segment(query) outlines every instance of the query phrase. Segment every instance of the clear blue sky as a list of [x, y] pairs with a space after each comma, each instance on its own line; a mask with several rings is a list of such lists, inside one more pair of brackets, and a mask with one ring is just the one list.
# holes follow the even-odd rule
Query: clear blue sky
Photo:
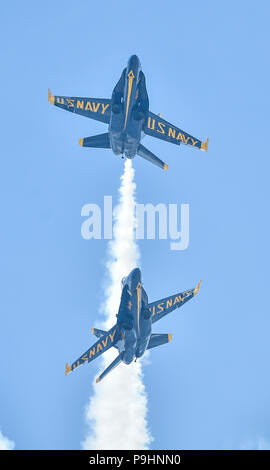
[[130, 54], [139, 54], [146, 77], [151, 110], [203, 140], [209, 135], [209, 150], [207, 154], [183, 147], [179, 148], [147, 137], [143, 143], [169, 164], [169, 172], [164, 172], [136, 157], [135, 163], [138, 202], [190, 203], [190, 247], [184, 252], [170, 251], [168, 241], [140, 241], [144, 284], [151, 300], [194, 286], [199, 279], [203, 280], [199, 296], [155, 326], [155, 332], [173, 333], [173, 342], [151, 353], [151, 365], [145, 367], [145, 381], [149, 403], [149, 424], [154, 440], [152, 448], [225, 448], [258, 447], [261, 439], [270, 444], [269, 308], [268, 303], [269, 271], [269, 1], [233, 1], [199, 1], [75, 2], [60, 0], [56, 2], [12, 1], [2, 4], [0, 21], [1, 57], [1, 173], [1, 223], [0, 422], [3, 434], [15, 441], [16, 448], [79, 448], [85, 433], [84, 408], [89, 397], [97, 365], [90, 365], [67, 379], [64, 374], [65, 363], [84, 351], [92, 341], [89, 329], [95, 324], [103, 297], [106, 251], [106, 241], [84, 241], [81, 236], [81, 209], [84, 203], [102, 204], [104, 195], [113, 195], [115, 204], [123, 163], [108, 150], [87, 150], [78, 146], [78, 138], [107, 131], [104, 125], [54, 108], [47, 103], [47, 87], [57, 94], [108, 98]]

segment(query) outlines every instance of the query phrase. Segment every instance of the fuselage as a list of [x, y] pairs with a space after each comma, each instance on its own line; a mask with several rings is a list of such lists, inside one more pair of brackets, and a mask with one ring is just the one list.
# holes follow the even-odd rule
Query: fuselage
[[151, 314], [147, 308], [148, 304], [148, 297], [142, 285], [142, 278], [140, 268], [136, 268], [130, 272], [128, 277], [123, 280], [122, 285], [122, 294], [117, 323], [121, 331], [121, 340], [119, 346], [119, 351], [122, 355], [122, 360], [127, 364], [131, 363], [134, 359], [142, 356], [147, 348], [151, 334], [152, 329]]
[[136, 155], [137, 149], [141, 139], [142, 128], [144, 124], [149, 107], [149, 102], [145, 82], [145, 78], [141, 68], [140, 62], [137, 56], [133, 55], [129, 60], [127, 66], [123, 71], [119, 80], [113, 91], [111, 103], [111, 114], [109, 127], [110, 145], [115, 155], [124, 154], [128, 158], [132, 158]]

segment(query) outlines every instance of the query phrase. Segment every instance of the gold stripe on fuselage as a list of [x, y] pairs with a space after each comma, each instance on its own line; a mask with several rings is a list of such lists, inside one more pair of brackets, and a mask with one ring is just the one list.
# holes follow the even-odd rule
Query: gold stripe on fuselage
[[126, 127], [128, 114], [130, 102], [130, 98], [132, 87], [133, 81], [135, 77], [133, 72], [131, 69], [130, 72], [128, 74], [128, 91], [127, 100], [126, 113], [125, 117], [124, 130]]
[[138, 331], [140, 334], [140, 315], [141, 297], [141, 283], [139, 282], [136, 288], [137, 294], [137, 323]]

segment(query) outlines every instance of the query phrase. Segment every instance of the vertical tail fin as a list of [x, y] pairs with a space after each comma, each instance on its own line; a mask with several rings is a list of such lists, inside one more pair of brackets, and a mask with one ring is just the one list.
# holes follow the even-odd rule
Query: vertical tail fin
[[168, 169], [168, 165], [161, 160], [149, 150], [147, 148], [140, 144], [138, 147], [137, 152], [138, 155], [156, 165], [163, 169]]
[[170, 334], [152, 334], [149, 341], [147, 349], [150, 349], [167, 343], [171, 341], [172, 337], [172, 335]]
[[96, 380], [96, 383], [100, 382], [105, 376], [109, 373], [122, 362], [122, 356], [120, 353], [120, 355], [116, 357], [116, 358], [102, 373]]
[[106, 134], [102, 134], [79, 139], [79, 145], [83, 146], [84, 147], [103, 148], [111, 148], [110, 144], [109, 135], [108, 133], [104, 133]]

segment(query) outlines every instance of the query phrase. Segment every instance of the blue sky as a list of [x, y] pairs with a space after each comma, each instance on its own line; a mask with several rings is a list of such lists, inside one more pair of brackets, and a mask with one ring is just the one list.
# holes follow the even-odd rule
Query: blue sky
[[259, 447], [259, 442], [270, 443], [269, 312], [268, 302], [269, 228], [269, 59], [269, 3], [245, 1], [220, 3], [208, 1], [89, 2], [80, 0], [59, 2], [10, 1], [1, 7], [0, 30], [2, 49], [0, 84], [2, 93], [1, 132], [1, 304], [0, 343], [1, 367], [0, 392], [0, 424], [3, 434], [14, 441], [17, 449], [78, 448], [85, 434], [84, 411], [98, 365], [92, 365], [67, 378], [64, 374], [65, 363], [84, 351], [92, 341], [90, 329], [96, 322], [102, 299], [107, 245], [105, 240], [84, 241], [81, 236], [81, 208], [86, 203], [102, 204], [104, 195], [112, 195], [115, 204], [123, 162], [108, 150], [87, 150], [78, 146], [78, 138], [106, 131], [104, 125], [54, 108], [47, 103], [47, 87], [57, 94], [108, 98], [129, 56], [134, 53], [139, 55], [146, 78], [151, 110], [199, 138], [210, 137], [208, 154], [174, 146], [146, 137], [143, 143], [170, 165], [167, 173], [138, 158], [134, 160], [138, 203], [190, 203], [190, 247], [184, 252], [170, 251], [168, 241], [140, 240], [144, 285], [151, 301], [193, 286], [202, 278], [200, 295], [155, 326], [154, 332], [173, 333], [172, 343], [150, 353], [151, 364], [144, 369], [149, 408], [148, 421], [154, 440], [151, 448], [224, 448]]

